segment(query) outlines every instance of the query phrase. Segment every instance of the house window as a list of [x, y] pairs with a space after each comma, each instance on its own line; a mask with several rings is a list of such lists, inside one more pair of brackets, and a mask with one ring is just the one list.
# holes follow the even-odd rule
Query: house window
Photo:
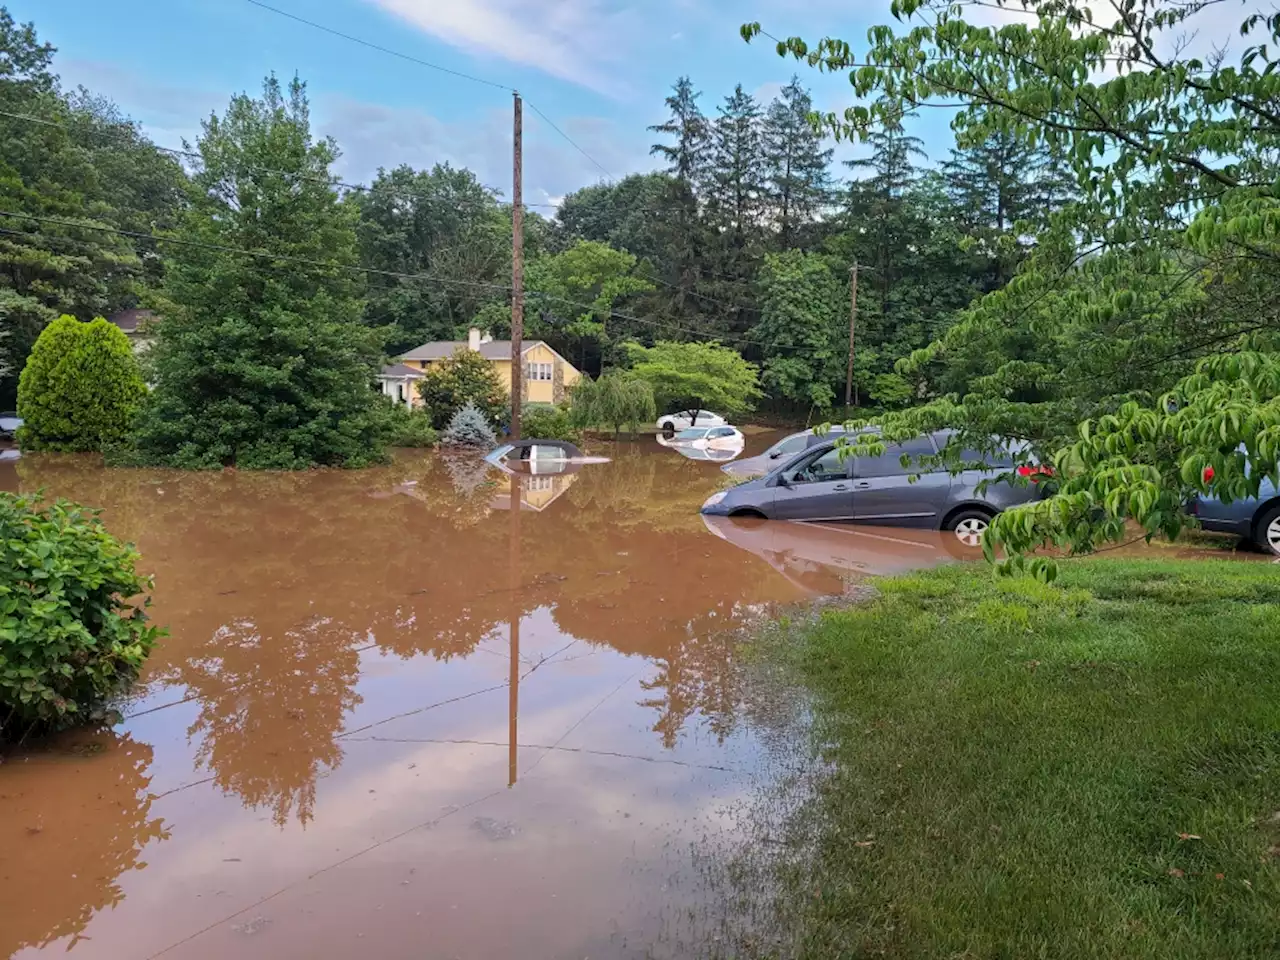
[[525, 375], [527, 380], [544, 381], [552, 381], [552, 363], [543, 363], [533, 362], [526, 365]]

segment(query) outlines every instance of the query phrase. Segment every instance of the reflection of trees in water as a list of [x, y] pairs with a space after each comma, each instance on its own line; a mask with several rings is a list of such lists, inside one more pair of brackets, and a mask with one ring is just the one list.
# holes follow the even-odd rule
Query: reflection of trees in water
[[[144, 568], [157, 572], [155, 618], [173, 633], [152, 658], [149, 674], [188, 685], [201, 699], [201, 757], [225, 788], [284, 817], [311, 814], [316, 773], [341, 759], [332, 737], [355, 700], [359, 646], [374, 642], [389, 655], [446, 658], [470, 655], [485, 636], [505, 627], [516, 604], [522, 616], [549, 606], [561, 631], [583, 640], [656, 661], [647, 705], [660, 712], [655, 728], [668, 745], [695, 715], [720, 736], [731, 729], [734, 712], [734, 642], [726, 635], [744, 605], [778, 595], [784, 586], [772, 570], [704, 531], [697, 507], [722, 483], [719, 470], [671, 454], [619, 448], [612, 463], [584, 466], [568, 490], [544, 511], [523, 514], [521, 592], [513, 599], [507, 577], [509, 550], [507, 514], [492, 507], [501, 488], [482, 460], [430, 454], [407, 457], [384, 469], [286, 474], [184, 474], [165, 471], [105, 471], [88, 458], [23, 460], [23, 484], [105, 507], [108, 528], [140, 545]], [[289, 756], [290, 744], [305, 746], [306, 756]]]
[[[78, 937], [96, 913], [113, 907], [125, 899], [118, 880], [123, 873], [146, 865], [138, 860], [148, 842], [169, 838], [161, 819], [150, 817], [149, 770], [153, 755], [151, 747], [133, 742], [129, 737], [101, 734], [96, 743], [106, 748], [96, 755], [39, 762], [38, 768], [10, 772], [10, 790], [22, 776], [33, 777], [32, 787], [0, 801], [0, 863], [7, 880], [0, 904], [0, 956], [7, 957], [26, 947], [40, 948], [64, 936]], [[26, 816], [11, 814], [9, 804], [25, 802], [31, 812]]]
[[274, 821], [283, 827], [293, 815], [304, 824], [313, 817], [317, 776], [340, 765], [343, 753], [335, 741], [346, 713], [362, 702], [354, 688], [359, 672], [358, 636], [324, 620], [264, 637], [253, 622], [238, 621], [217, 630], [201, 648], [191, 651], [181, 670], [181, 680], [199, 699], [200, 711], [187, 736], [200, 738], [196, 762], [214, 773], [215, 781], [224, 791], [235, 792], [247, 806], [271, 808]]

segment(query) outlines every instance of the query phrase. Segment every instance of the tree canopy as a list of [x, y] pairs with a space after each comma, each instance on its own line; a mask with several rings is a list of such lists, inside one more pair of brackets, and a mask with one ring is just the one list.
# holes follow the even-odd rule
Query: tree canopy
[[650, 348], [631, 343], [627, 348], [632, 363], [631, 375], [651, 386], [658, 408], [664, 412], [680, 409], [706, 408], [728, 416], [748, 412], [760, 395], [757, 368], [735, 351], [715, 343], [674, 342], [660, 341]]
[[[313, 465], [354, 465], [381, 458], [386, 413], [372, 387], [382, 350], [377, 335], [363, 325], [355, 212], [327, 182], [337, 146], [312, 136], [305, 87], [296, 79], [286, 87], [270, 77], [259, 98], [235, 96], [223, 116], [210, 116], [197, 143], [200, 161], [177, 235], [185, 242], [169, 250], [161, 313], [149, 364], [155, 384], [136, 436], [142, 460], [192, 468], [296, 468]], [[274, 256], [297, 258], [283, 266]], [[240, 252], [270, 250], [264, 257]]]

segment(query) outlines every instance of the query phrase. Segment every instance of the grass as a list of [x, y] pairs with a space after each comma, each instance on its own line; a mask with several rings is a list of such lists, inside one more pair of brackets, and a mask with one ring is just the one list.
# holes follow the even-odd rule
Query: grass
[[805, 856], [773, 857], [774, 921], [787, 945], [763, 954], [812, 957], [965, 958], [1280, 958], [1280, 570], [1261, 563], [1096, 560], [1064, 563], [1057, 584], [994, 579], [985, 568], [957, 567], [878, 583], [884, 596], [864, 607], [824, 613], [817, 621], [784, 626], [787, 658], [813, 696], [815, 746], [829, 770], [787, 825], [787, 842]]

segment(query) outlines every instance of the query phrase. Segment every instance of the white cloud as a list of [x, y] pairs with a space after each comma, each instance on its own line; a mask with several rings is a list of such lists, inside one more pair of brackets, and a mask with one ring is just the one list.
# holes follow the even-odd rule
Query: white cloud
[[626, 39], [634, 36], [639, 24], [631, 10], [625, 8], [609, 9], [602, 0], [366, 0], [436, 38], [474, 54], [482, 54], [537, 68], [551, 75], [616, 96], [621, 90], [615, 73], [608, 65], [624, 60]]

